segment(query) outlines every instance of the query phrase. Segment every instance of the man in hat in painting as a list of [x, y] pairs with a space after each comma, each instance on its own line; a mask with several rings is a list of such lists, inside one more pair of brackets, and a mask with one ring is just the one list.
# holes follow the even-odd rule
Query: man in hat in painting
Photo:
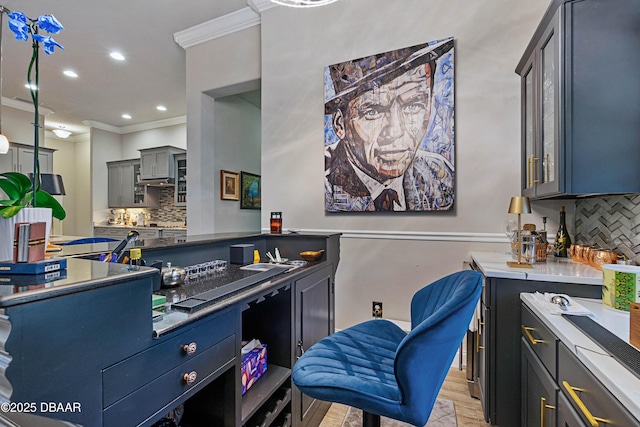
[[350, 211], [427, 211], [452, 209], [454, 199], [454, 168], [450, 159], [439, 153], [425, 149], [432, 110], [436, 59], [453, 48], [453, 39], [449, 39], [430, 45], [421, 45], [330, 66], [325, 70], [326, 84], [330, 86], [325, 104], [325, 132], [338, 140], [325, 145], [325, 210], [329, 212]]

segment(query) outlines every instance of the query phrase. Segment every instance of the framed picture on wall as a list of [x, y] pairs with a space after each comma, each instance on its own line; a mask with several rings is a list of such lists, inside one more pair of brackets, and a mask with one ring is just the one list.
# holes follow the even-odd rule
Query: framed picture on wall
[[242, 171], [241, 174], [241, 179], [240, 204], [241, 209], [261, 209], [261, 189], [260, 176], [258, 175]]
[[239, 173], [225, 170], [220, 170], [220, 194], [221, 200], [234, 200], [236, 201], [240, 199], [240, 177]]

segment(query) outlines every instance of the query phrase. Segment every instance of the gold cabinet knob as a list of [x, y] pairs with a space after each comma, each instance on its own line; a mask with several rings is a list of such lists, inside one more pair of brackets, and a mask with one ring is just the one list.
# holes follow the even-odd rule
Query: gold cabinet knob
[[183, 350], [186, 354], [190, 356], [194, 354], [195, 353], [197, 349], [197, 344], [194, 342], [190, 342], [192, 343], [186, 344], [183, 346]]
[[197, 373], [196, 371], [192, 371], [188, 373], [186, 373], [183, 375], [183, 379], [186, 383], [186, 384], [190, 386], [194, 384], [197, 378]]

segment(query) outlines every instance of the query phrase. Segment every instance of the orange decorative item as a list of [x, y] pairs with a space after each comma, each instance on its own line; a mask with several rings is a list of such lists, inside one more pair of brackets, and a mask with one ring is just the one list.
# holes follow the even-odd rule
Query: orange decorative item
[[602, 265], [607, 264], [617, 264], [617, 254], [610, 250], [593, 250], [590, 257], [589, 262], [590, 265], [599, 270], [602, 270]]
[[319, 250], [321, 251], [305, 251], [300, 253], [300, 255], [304, 260], [309, 262], [316, 261], [320, 258], [325, 251], [323, 250]]
[[273, 234], [281, 234], [282, 232], [282, 213], [280, 212], [271, 212], [270, 225], [270, 232]]

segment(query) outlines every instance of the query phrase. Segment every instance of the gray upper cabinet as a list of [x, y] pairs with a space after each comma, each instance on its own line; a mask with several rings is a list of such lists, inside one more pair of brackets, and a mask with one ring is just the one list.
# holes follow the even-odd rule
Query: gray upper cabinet
[[521, 95], [522, 194], [533, 198], [572, 197], [593, 194], [616, 194], [640, 192], [640, 145], [637, 141], [640, 137], [640, 104], [637, 100], [638, 74], [640, 67], [640, 56], [628, 53], [640, 51], [640, 33], [636, 30], [640, 19], [640, 2], [633, 0], [555, 0], [550, 5], [516, 69], [521, 78]]
[[107, 162], [108, 172], [108, 206], [111, 208], [129, 208], [158, 207], [158, 202], [157, 189], [137, 184], [139, 180], [140, 161], [136, 159], [121, 161]]
[[187, 198], [187, 163], [186, 154], [180, 154], [175, 156], [175, 191], [174, 202], [175, 206], [186, 206]]
[[175, 164], [174, 155], [184, 153], [185, 151], [175, 147], [166, 146], [149, 149], [140, 150], [141, 154], [141, 174], [140, 178], [144, 180], [148, 179], [175, 178]]
[[[24, 174], [33, 173], [33, 168], [34, 150], [32, 146], [15, 144], [11, 143], [8, 153], [0, 155], [0, 172], [20, 172]], [[39, 147], [39, 159], [40, 173], [53, 173], [53, 154], [55, 150]]]

